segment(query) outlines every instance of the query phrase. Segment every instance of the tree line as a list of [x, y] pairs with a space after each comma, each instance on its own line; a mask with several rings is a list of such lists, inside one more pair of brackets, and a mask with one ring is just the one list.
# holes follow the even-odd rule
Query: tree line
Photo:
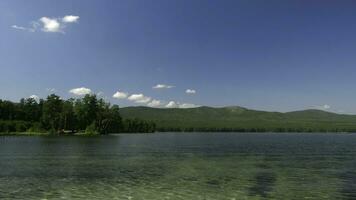
[[354, 133], [356, 132], [356, 128], [350, 127], [295, 127], [279, 127], [257, 128], [233, 128], [225, 127], [227, 128], [220, 127], [216, 128], [206, 127], [183, 127], [185, 128], [179, 127], [158, 127], [155, 131], [162, 132], [233, 132], [248, 133], [252, 132], [260, 133], [264, 132], [285, 133], [316, 133], [314, 132], [326, 133], [330, 132], [331, 133], [341, 132]]
[[17, 103], [0, 99], [0, 132], [48, 132], [54, 134], [84, 132], [88, 134], [98, 134], [119, 133], [126, 132], [130, 133], [137, 132], [154, 132], [156, 128], [154, 123], [138, 119], [121, 119], [118, 105], [112, 105], [101, 98], [99, 98], [95, 95], [88, 94], [81, 98], [76, 99], [72, 98], [65, 100], [54, 94], [50, 94], [46, 99], [41, 99], [37, 101], [33, 98], [23, 98]]

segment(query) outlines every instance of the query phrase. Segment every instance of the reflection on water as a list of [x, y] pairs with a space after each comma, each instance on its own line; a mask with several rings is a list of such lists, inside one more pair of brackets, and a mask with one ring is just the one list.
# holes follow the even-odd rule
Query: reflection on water
[[249, 195], [252, 196], [260, 195], [262, 197], [266, 198], [268, 197], [268, 193], [272, 191], [276, 180], [276, 176], [275, 173], [271, 172], [261, 172], [256, 174], [254, 180], [253, 179], [254, 184], [253, 186], [249, 188]]
[[97, 137], [0, 137], [0, 199], [155, 199], [303, 199], [356, 199], [356, 135], [350, 134], [283, 134], [261, 133], [166, 133], [162, 134], [140, 134]]
[[341, 189], [341, 192], [343, 199], [351, 200], [352, 199], [356, 199], [356, 167], [354, 171], [348, 171], [342, 174], [340, 178], [342, 179], [343, 183], [343, 185]]

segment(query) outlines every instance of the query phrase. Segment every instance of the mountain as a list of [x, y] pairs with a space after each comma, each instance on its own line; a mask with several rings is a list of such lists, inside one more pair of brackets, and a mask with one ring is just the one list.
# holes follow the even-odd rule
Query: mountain
[[144, 107], [129, 107], [121, 108], [120, 112], [123, 118], [138, 118], [155, 122], [159, 131], [225, 131], [270, 132], [356, 132], [356, 115], [344, 115], [318, 110], [308, 110], [289, 112], [285, 113], [277, 112], [258, 111], [236, 106], [219, 108], [202, 106], [202, 107], [183, 109], [173, 108], [169, 109]]

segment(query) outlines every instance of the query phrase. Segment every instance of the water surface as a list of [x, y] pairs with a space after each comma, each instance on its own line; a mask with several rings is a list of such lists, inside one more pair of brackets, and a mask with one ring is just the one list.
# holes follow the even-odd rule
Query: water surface
[[213, 200], [220, 199], [343, 199], [356, 199], [356, 134], [320, 134], [310, 133], [306, 134], [276, 133], [158, 133], [156, 134], [127, 134], [97, 137], [0, 137], [0, 199], [145, 199], [149, 200], [166, 199], [209, 199]]

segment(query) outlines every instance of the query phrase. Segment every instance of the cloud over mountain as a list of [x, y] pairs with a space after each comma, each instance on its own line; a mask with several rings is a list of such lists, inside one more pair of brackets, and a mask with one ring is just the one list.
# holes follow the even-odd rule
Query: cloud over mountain
[[117, 91], [114, 95], [113, 93], [113, 98], [120, 99], [126, 99], [128, 97], [128, 93]]
[[144, 103], [142, 104], [148, 103], [151, 99], [151, 97], [148, 97], [142, 94], [133, 94], [129, 96], [128, 99], [128, 100], [132, 101], [136, 103]]

